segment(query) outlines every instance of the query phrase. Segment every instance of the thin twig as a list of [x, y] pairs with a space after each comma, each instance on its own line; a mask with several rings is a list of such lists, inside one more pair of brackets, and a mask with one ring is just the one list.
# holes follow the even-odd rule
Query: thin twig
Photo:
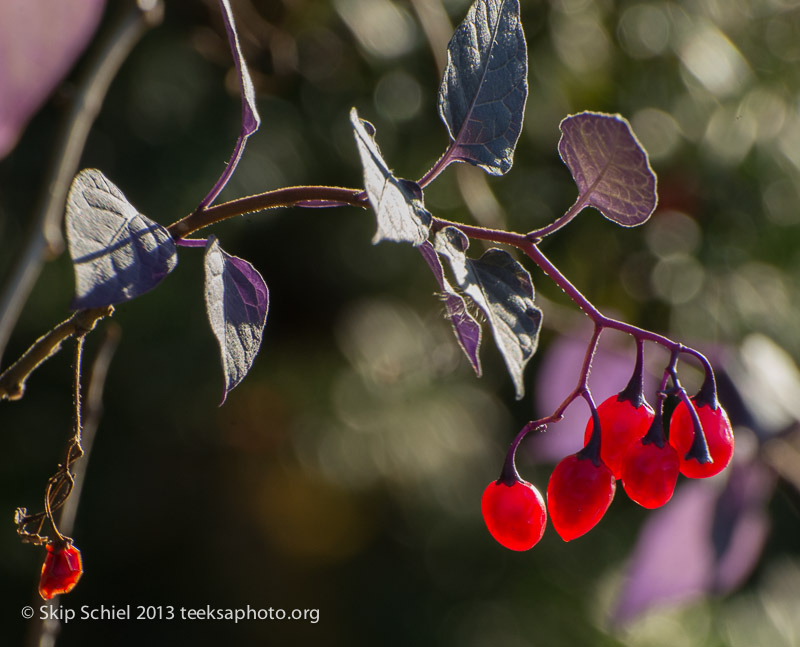
[[93, 329], [97, 321], [112, 314], [114, 309], [111, 305], [91, 309], [78, 311], [69, 318], [35, 341], [33, 345], [14, 363], [0, 375], [0, 400], [8, 399], [15, 400], [20, 399], [24, 394], [26, 381], [33, 371], [45, 361], [59, 350], [62, 342], [73, 335], [81, 335], [85, 334]]
[[83, 423], [81, 433], [81, 446], [83, 450], [83, 459], [76, 463], [73, 472], [73, 492], [62, 508], [59, 524], [65, 534], [71, 535], [74, 527], [74, 523], [78, 508], [86, 471], [94, 440], [103, 409], [102, 402], [103, 392], [110, 363], [117, 348], [121, 333], [119, 325], [113, 324], [105, 326], [105, 335], [97, 352], [90, 371], [83, 412]]

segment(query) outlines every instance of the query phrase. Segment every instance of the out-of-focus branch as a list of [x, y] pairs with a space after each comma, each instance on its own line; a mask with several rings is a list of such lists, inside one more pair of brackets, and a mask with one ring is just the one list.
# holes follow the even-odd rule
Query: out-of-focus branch
[[78, 90], [70, 110], [67, 115], [47, 171], [44, 176], [40, 202], [35, 210], [28, 239], [23, 246], [10, 274], [4, 279], [0, 296], [0, 361], [12, 331], [46, 260], [60, 254], [64, 246], [61, 226], [68, 189], [77, 170], [89, 131], [99, 112], [111, 82], [135, 45], [147, 30], [161, 21], [163, 14], [162, 0], [129, 0], [129, 5], [100, 40], [89, 58], [89, 66], [78, 85]]

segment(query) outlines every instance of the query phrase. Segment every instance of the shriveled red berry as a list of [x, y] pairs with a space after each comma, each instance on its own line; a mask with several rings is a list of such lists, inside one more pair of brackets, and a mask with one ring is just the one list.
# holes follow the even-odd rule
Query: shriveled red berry
[[532, 548], [542, 537], [545, 529], [547, 517], [544, 500], [538, 489], [526, 481], [519, 480], [508, 486], [499, 481], [490, 483], [484, 491], [481, 504], [483, 517], [490, 533], [504, 547], [517, 551], [523, 551]]
[[556, 465], [550, 478], [547, 491], [547, 503], [554, 528], [565, 541], [569, 541], [586, 533], [598, 523], [612, 502], [616, 487], [615, 479], [610, 469], [602, 461], [597, 466], [590, 459], [574, 454], [565, 458]]
[[622, 484], [629, 498], [645, 508], [652, 509], [662, 506], [672, 498], [679, 472], [679, 459], [676, 450], [666, 442], [661, 448], [653, 442], [647, 444], [637, 441], [629, 446], [622, 460]]
[[[601, 438], [601, 460], [608, 466], [615, 478], [621, 478], [621, 462], [624, 454], [630, 444], [641, 439], [647, 432], [654, 417], [654, 410], [644, 401], [641, 406], [636, 407], [629, 401], [625, 399], [620, 400], [618, 395], [614, 395], [607, 399], [598, 406], [597, 411], [600, 420]], [[589, 442], [593, 428], [593, 422], [591, 417], [586, 425], [584, 444]]]
[[79, 580], [83, 572], [81, 555], [80, 551], [71, 544], [61, 545], [51, 543], [46, 546], [47, 552], [40, 579], [39, 592], [43, 599], [50, 599], [56, 595], [70, 592]]
[[687, 406], [681, 401], [674, 410], [670, 423], [669, 442], [677, 451], [680, 463], [680, 472], [689, 478], [705, 478], [718, 474], [729, 464], [734, 450], [734, 440], [731, 424], [725, 411], [719, 404], [715, 410], [709, 405], [698, 406], [693, 399], [692, 404], [697, 412], [706, 440], [709, 454], [713, 462], [709, 463], [701, 463], [695, 458], [685, 458], [691, 447], [695, 433], [692, 417]]

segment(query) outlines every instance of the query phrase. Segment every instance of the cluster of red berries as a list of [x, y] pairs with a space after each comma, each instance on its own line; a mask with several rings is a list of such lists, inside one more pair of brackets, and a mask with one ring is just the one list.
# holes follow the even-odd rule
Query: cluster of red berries
[[[603, 401], [587, 424], [584, 449], [559, 461], [552, 473], [547, 487], [547, 503], [554, 528], [566, 542], [586, 533], [600, 521], [612, 502], [616, 489], [616, 481], [620, 480], [629, 498], [646, 508], [656, 508], [665, 504], [672, 496], [679, 473], [691, 478], [705, 478], [720, 473], [732, 459], [734, 442], [731, 425], [725, 410], [717, 402], [714, 388], [710, 397], [706, 394], [709, 389], [702, 388], [690, 401], [698, 419], [690, 412], [685, 400], [681, 400], [673, 412], [669, 424], [669, 441], [665, 438], [661, 405], [657, 414], [643, 399], [640, 388], [634, 398], [628, 389]], [[531, 549], [543, 537], [547, 516], [545, 502], [536, 487], [520, 478], [511, 459], [509, 473], [504, 473], [498, 481], [489, 484], [482, 497], [482, 512], [489, 531], [498, 542], [509, 549], [520, 551]], [[701, 438], [697, 438], [695, 422], [699, 422]], [[707, 457], [702, 444], [703, 437], [707, 448]]]
[[77, 583], [83, 573], [81, 553], [71, 542], [51, 542], [46, 545], [47, 553], [42, 569], [39, 586], [39, 592], [42, 598], [48, 600], [56, 595], [70, 592]]

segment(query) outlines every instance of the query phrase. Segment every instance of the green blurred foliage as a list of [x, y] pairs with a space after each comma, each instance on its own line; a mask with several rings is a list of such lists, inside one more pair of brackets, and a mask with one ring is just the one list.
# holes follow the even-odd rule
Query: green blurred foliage
[[[106, 384], [105, 407], [74, 534], [87, 574], [63, 605], [319, 608], [320, 622], [75, 622], [62, 628], [59, 645], [170, 643], [516, 646], [800, 645], [800, 626], [789, 602], [800, 599], [797, 498], [781, 493], [773, 504], [774, 529], [761, 566], [740, 594], [656, 612], [629, 627], [611, 627], [607, 618], [645, 513], [620, 496], [598, 529], [567, 545], [550, 529], [541, 544], [527, 554], [512, 554], [493, 543], [480, 520], [479, 494], [500, 469], [506, 445], [533, 412], [538, 361], [527, 370], [527, 397], [519, 404], [488, 337], [482, 355], [486, 375], [477, 381], [448, 331], [432, 276], [411, 247], [370, 243], [375, 223], [367, 211], [290, 209], [253, 214], [213, 228], [227, 251], [252, 261], [270, 286], [271, 305], [262, 350], [251, 374], [218, 410], [223, 386], [216, 349], [205, 320], [200, 253], [182, 249], [179, 268], [154, 292], [116, 310], [123, 337]], [[542, 248], [596, 305], [627, 320], [706, 348], [734, 348], [751, 333], [763, 333], [800, 360], [800, 3], [790, 0], [615, 1], [521, 0], [529, 51], [531, 96], [514, 167], [506, 177], [486, 180], [476, 168], [450, 168], [426, 193], [427, 205], [437, 216], [524, 231], [548, 224], [574, 202], [575, 188], [556, 153], [559, 120], [580, 110], [619, 112], [631, 121], [659, 177], [660, 208], [648, 225], [622, 230], [589, 210]], [[441, 57], [452, 29], [469, 7], [466, 0], [241, 0], [232, 2], [264, 122], [221, 200], [294, 184], [361, 185], [360, 168], [347, 116], [352, 105], [375, 125], [382, 153], [400, 176], [419, 178], [444, 150], [447, 134], [435, 111]], [[81, 167], [98, 167], [148, 216], [166, 225], [191, 211], [218, 176], [238, 134], [238, 88], [215, 1], [167, 2], [165, 23], [145, 37], [115, 80], [82, 158]], [[4, 635], [18, 645], [26, 628], [18, 610], [32, 599], [43, 550], [20, 545], [11, 522], [16, 505], [36, 509], [70, 432], [69, 352], [62, 353], [37, 371], [22, 402], [2, 404], [5, 458], [0, 475], [0, 505], [7, 522], [1, 535]], [[6, 274], [34, 206], [62, 108], [73, 87], [73, 76], [30, 125], [14, 154], [0, 162], [0, 270]], [[66, 315], [72, 288], [71, 265], [63, 256], [47, 266], [19, 322], [6, 356], [11, 358]], [[580, 316], [555, 287], [531, 267], [548, 328], [539, 351]], [[520, 456], [521, 473], [544, 490], [549, 470]]]

